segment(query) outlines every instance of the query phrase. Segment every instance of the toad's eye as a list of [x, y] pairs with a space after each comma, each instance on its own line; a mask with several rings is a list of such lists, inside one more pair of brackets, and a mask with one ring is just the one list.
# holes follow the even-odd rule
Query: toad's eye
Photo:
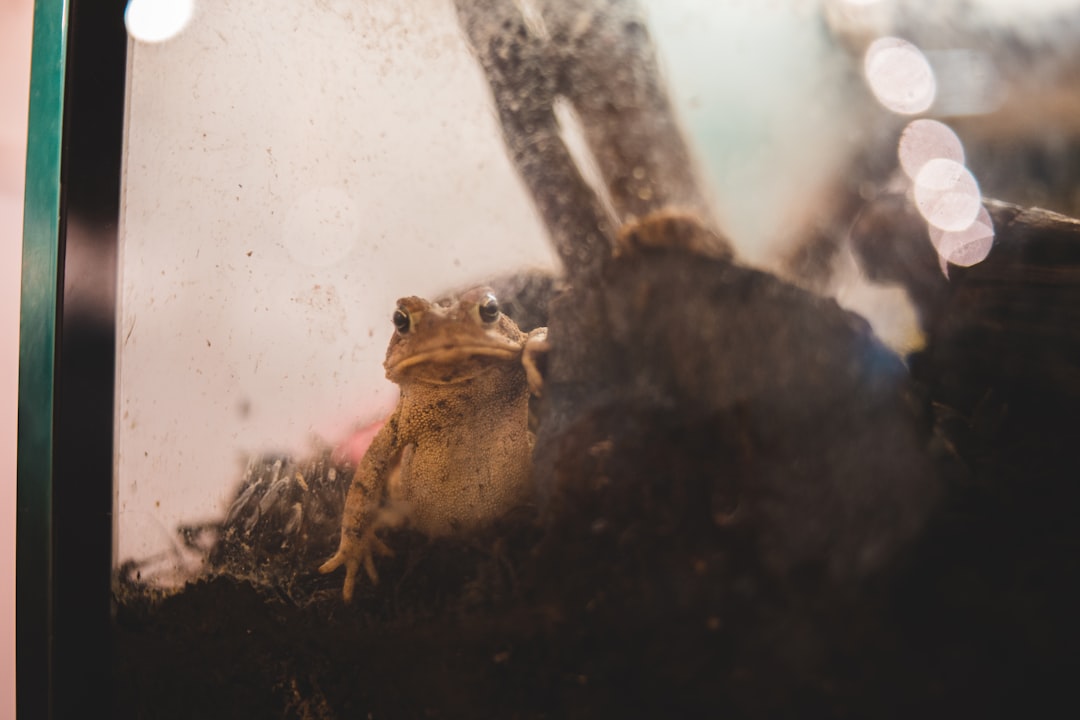
[[408, 313], [399, 307], [394, 312], [392, 316], [392, 321], [395, 327], [400, 334], [406, 334], [409, 332], [411, 323]]
[[498, 302], [494, 295], [489, 293], [481, 301], [478, 307], [480, 317], [483, 322], [488, 323], [493, 323], [498, 319], [500, 312]]

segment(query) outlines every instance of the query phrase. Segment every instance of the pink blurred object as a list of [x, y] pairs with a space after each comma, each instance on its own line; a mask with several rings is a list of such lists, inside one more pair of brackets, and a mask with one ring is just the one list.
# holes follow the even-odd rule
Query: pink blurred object
[[333, 452], [333, 458], [335, 462], [342, 462], [346, 461], [358, 464], [378, 432], [386, 422], [386, 417], [354, 431], [351, 435], [338, 445]]

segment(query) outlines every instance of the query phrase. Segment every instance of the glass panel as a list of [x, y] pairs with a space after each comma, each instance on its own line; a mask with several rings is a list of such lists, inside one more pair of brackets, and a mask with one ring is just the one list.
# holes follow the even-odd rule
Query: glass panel
[[1080, 467], [1069, 447], [1080, 424], [1078, 113], [1075, 90], [1080, 2], [826, 0], [761, 3], [640, 0], [444, 0], [172, 3], [163, 21], [132, 0], [120, 261], [115, 542], [119, 708], [134, 715], [308, 717], [742, 715], [809, 714], [907, 717], [954, 704], [975, 715], [1062, 697], [1064, 588], [1079, 575], [1072, 516]]
[[355, 426], [383, 418], [397, 399], [381, 368], [396, 298], [413, 294], [427, 297], [523, 267], [552, 268], [554, 261], [528, 197], [507, 158], [479, 70], [459, 35], [452, 7], [439, 3], [394, 5], [332, 2], [265, 11], [255, 2], [204, 3], [181, 33], [161, 44], [132, 42], [123, 214], [117, 541], [118, 560], [160, 556], [168, 567], [193, 558], [177, 543], [176, 526], [211, 520], [227, 508], [248, 455], [275, 452], [304, 453], [316, 445], [341, 443]]
[[[4, 671], [18, 683], [7, 703], [13, 707], [16, 692], [24, 714], [46, 713], [50, 665], [51, 501], [55, 367], [58, 262], [57, 243], [61, 202], [60, 192], [65, 43], [63, 8], [57, 3], [39, 2], [34, 9], [34, 41], [30, 83], [19, 87], [34, 89], [29, 99], [27, 131], [21, 268], [12, 264], [7, 278], [21, 273], [19, 317], [18, 451], [16, 517], [17, 537], [9, 534], [7, 542], [14, 544], [17, 576], [12, 582], [9, 599], [17, 610], [16, 643], [17, 671]], [[21, 20], [22, 7], [8, 6], [18, 19], [4, 33], [13, 38], [26, 23]], [[18, 74], [22, 61], [9, 63], [11, 74]], [[11, 48], [12, 54], [25, 52], [17, 45]]]

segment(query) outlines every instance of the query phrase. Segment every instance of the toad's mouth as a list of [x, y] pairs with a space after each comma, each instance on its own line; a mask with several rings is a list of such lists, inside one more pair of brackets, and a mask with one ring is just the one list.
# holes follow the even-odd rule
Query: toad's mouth
[[[418, 351], [388, 367], [388, 372], [398, 374], [410, 368], [423, 365], [438, 366], [452, 365], [474, 359], [489, 358], [499, 360], [513, 360], [521, 356], [522, 348], [518, 345], [470, 344], [457, 344], [449, 346], [440, 346]], [[466, 368], [461, 368], [461, 376], [472, 375]]]

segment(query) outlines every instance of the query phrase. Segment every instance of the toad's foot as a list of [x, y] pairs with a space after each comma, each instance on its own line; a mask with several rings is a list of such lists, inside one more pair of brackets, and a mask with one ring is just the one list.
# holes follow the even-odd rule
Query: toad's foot
[[374, 561], [374, 555], [393, 556], [393, 552], [382, 540], [377, 537], [373, 528], [369, 529], [358, 535], [351, 532], [343, 532], [341, 542], [337, 553], [318, 568], [321, 574], [329, 573], [344, 565], [347, 570], [343, 588], [343, 600], [347, 603], [351, 602], [354, 591], [357, 573], [362, 564], [373, 584], [379, 583]]

